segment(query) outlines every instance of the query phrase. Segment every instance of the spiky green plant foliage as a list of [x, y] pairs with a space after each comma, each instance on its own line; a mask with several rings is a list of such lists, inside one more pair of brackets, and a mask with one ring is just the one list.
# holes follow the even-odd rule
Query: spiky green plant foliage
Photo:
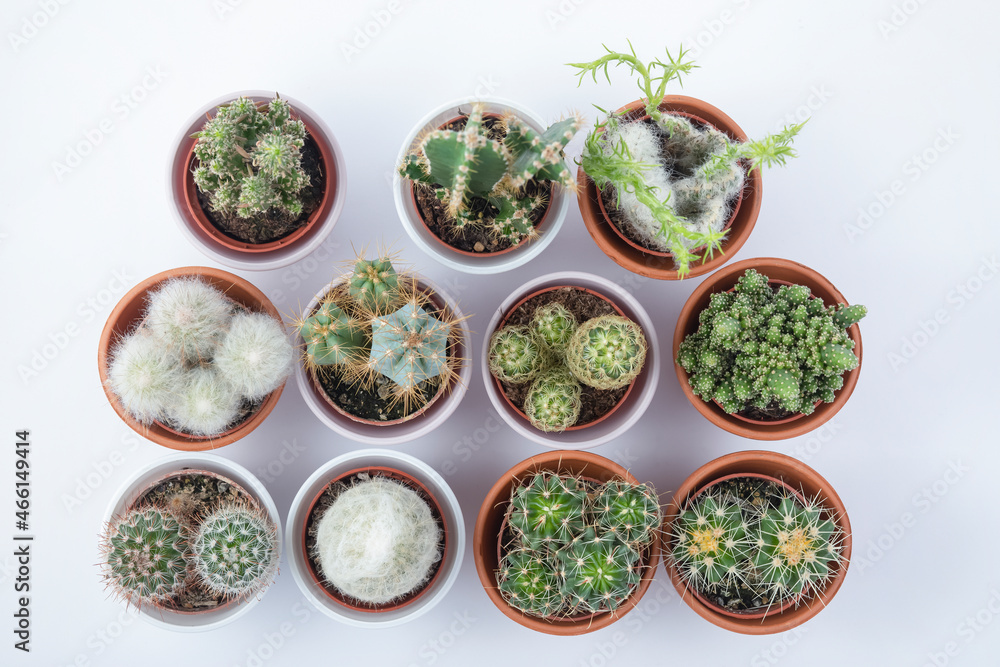
[[390, 307], [398, 296], [398, 276], [389, 259], [385, 258], [377, 258], [373, 260], [362, 259], [355, 263], [352, 275], [349, 280], [349, 289], [351, 297], [373, 311], [380, 312], [386, 308]]
[[488, 362], [491, 374], [501, 381], [516, 385], [533, 381], [549, 364], [550, 358], [538, 337], [527, 326], [507, 326], [497, 330], [491, 335], [489, 343]]
[[748, 520], [745, 516], [742, 503], [734, 497], [711, 489], [701, 494], [675, 521], [672, 529], [673, 541], [672, 559], [683, 578], [700, 590], [707, 590], [713, 585], [736, 583], [746, 576], [746, 564], [751, 547]]
[[322, 366], [354, 363], [366, 359], [368, 355], [367, 343], [363, 326], [354, 320], [332, 301], [328, 301], [321, 304], [314, 313], [296, 325], [305, 344], [305, 356], [313, 364]]
[[223, 504], [200, 521], [192, 545], [194, 565], [202, 585], [212, 593], [230, 599], [244, 599], [256, 595], [273, 582], [278, 566], [278, 549], [277, 526], [259, 506], [239, 502]]
[[390, 379], [402, 395], [412, 395], [422, 383], [446, 372], [448, 363], [448, 340], [451, 330], [451, 325], [433, 316], [414, 301], [410, 301], [395, 312], [372, 319], [372, 337], [370, 363], [374, 369]]
[[320, 520], [316, 536], [315, 555], [325, 580], [343, 593], [371, 605], [384, 604], [405, 596], [425, 583], [432, 573], [434, 564], [441, 559], [441, 528], [433, 516], [429, 505], [417, 492], [400, 482], [379, 476], [360, 480], [339, 494]]
[[193, 152], [199, 163], [193, 173], [197, 187], [209, 196], [213, 210], [246, 218], [276, 209], [296, 217], [304, 210], [299, 194], [310, 181], [302, 166], [300, 151], [304, 144], [306, 130], [302, 121], [291, 119], [291, 110], [287, 102], [277, 97], [268, 103], [256, 103], [244, 96], [231, 103], [218, 108], [215, 116], [207, 121], [202, 130], [193, 135], [198, 139]]
[[558, 355], [562, 355], [578, 325], [575, 317], [564, 305], [557, 303], [552, 303], [535, 309], [532, 319], [531, 326], [539, 341], [543, 343], [548, 349]]
[[561, 593], [574, 611], [579, 610], [590, 612], [610, 611], [616, 609], [640, 581], [641, 558], [639, 553], [610, 534], [599, 534], [589, 526], [576, 540], [557, 552], [563, 575]]
[[591, 513], [596, 524], [623, 543], [635, 546], [642, 546], [651, 542], [662, 521], [662, 514], [658, 499], [653, 488], [647, 484], [635, 485], [612, 480], [604, 485], [591, 504]]
[[282, 384], [290, 373], [293, 350], [280, 323], [265, 313], [251, 312], [229, 300], [220, 290], [198, 277], [170, 279], [150, 293], [141, 323], [132, 331], [119, 339], [110, 354], [107, 385], [132, 417], [145, 426], [159, 420], [190, 435], [209, 437], [220, 434]]
[[471, 225], [484, 226], [490, 233], [515, 245], [536, 234], [530, 214], [546, 202], [543, 197], [526, 193], [525, 186], [531, 181], [548, 180], [571, 189], [575, 188], [575, 179], [563, 161], [563, 149], [584, 123], [578, 114], [557, 122], [540, 134], [513, 114], [507, 114], [500, 121], [506, 133], [502, 141], [491, 138], [484, 119], [484, 105], [476, 103], [472, 107], [461, 130], [435, 129], [425, 134], [416, 147], [398, 166], [398, 175], [413, 182], [434, 187], [438, 198], [444, 203], [457, 231]]
[[560, 589], [559, 567], [549, 555], [526, 549], [522, 549], [506, 554], [500, 563], [498, 574], [498, 587], [506, 601], [517, 610], [536, 616], [547, 617], [557, 614], [564, 607], [564, 599]]
[[645, 361], [647, 346], [645, 337], [637, 323], [623, 316], [609, 315], [590, 319], [580, 326], [573, 335], [566, 350], [566, 363], [570, 371], [583, 383], [599, 389], [613, 389], [625, 386], [633, 381], [641, 371]]
[[812, 414], [817, 401], [833, 402], [836, 391], [843, 386], [843, 374], [857, 367], [859, 362], [853, 351], [854, 343], [845, 329], [865, 316], [866, 310], [862, 305], [826, 307], [822, 300], [811, 296], [808, 288], [803, 285], [772, 287], [767, 276], [748, 268], [733, 291], [712, 294], [709, 306], [699, 316], [699, 329], [686, 337], [679, 348], [677, 362], [690, 374], [689, 381], [692, 391], [706, 401], [715, 400], [730, 414], [752, 407], [762, 410], [778, 409], [793, 413]]
[[186, 585], [190, 547], [185, 528], [171, 514], [152, 507], [132, 510], [114, 518], [107, 526], [102, 543], [103, 558], [102, 563], [104, 581], [115, 596], [137, 606], [148, 605], [162, 605]]
[[534, 427], [546, 432], [560, 432], [573, 425], [578, 421], [582, 405], [582, 388], [578, 380], [563, 366], [558, 366], [545, 372], [532, 382], [524, 402], [524, 411], [530, 422]]
[[516, 488], [511, 499], [510, 523], [527, 546], [536, 549], [569, 542], [584, 529], [584, 509], [586, 493], [579, 480], [573, 477], [546, 472], [535, 474], [527, 483]]
[[637, 77], [648, 122], [639, 114], [601, 111], [605, 114], [587, 138], [580, 163], [599, 191], [612, 186], [629, 231], [651, 249], [672, 253], [680, 277], [687, 275], [692, 262], [712, 257], [721, 247], [736, 196], [743, 188], [745, 175], [741, 161], [749, 162], [749, 170], [783, 164], [796, 154], [790, 145], [804, 124], [786, 126], [782, 131], [758, 140], [739, 142], [712, 127], [660, 109], [669, 83], [682, 83], [682, 77], [696, 67], [682, 47], [675, 58], [667, 49], [665, 60], [641, 61], [629, 43], [629, 52], [617, 52], [605, 47], [606, 54], [592, 62], [572, 63], [581, 84], [588, 73], [595, 82], [600, 71], [610, 83], [609, 67], [625, 67]]

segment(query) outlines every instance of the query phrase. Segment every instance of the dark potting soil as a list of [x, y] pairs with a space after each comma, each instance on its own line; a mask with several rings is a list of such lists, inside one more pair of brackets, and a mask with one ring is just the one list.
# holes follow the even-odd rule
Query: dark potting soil
[[783, 409], [776, 401], [772, 401], [769, 405], [762, 409], [754, 406], [750, 406], [738, 412], [738, 414], [746, 418], [764, 422], [781, 420], [795, 415], [796, 413]]
[[[537, 295], [522, 304], [508, 316], [505, 324], [514, 325], [529, 325], [535, 309], [550, 303], [560, 303], [570, 311], [581, 324], [589, 319], [605, 315], [614, 315], [618, 314], [609, 302], [584, 290], [570, 287], [564, 287]], [[610, 390], [601, 390], [581, 384], [582, 388], [581, 399], [582, 403], [580, 415], [575, 425], [583, 425], [597, 420], [612, 410], [627, 392], [628, 386]], [[501, 382], [502, 389], [514, 405], [523, 411], [524, 402], [531, 384], [514, 385]]]
[[444, 560], [443, 556], [432, 564], [431, 569], [427, 576], [425, 584], [412, 591], [399, 600], [381, 605], [371, 605], [344, 594], [326, 581], [316, 554], [316, 546], [319, 524], [326, 512], [333, 504], [340, 494], [358, 482], [377, 476], [384, 476], [403, 483], [418, 493], [429, 506], [433, 517], [440, 529], [443, 537], [445, 527], [440, 512], [433, 501], [421, 487], [404, 478], [393, 475], [383, 475], [377, 470], [373, 474], [361, 473], [330, 483], [316, 502], [307, 519], [305, 535], [305, 552], [310, 566], [321, 582], [332, 592], [351, 601], [354, 605], [376, 608], [403, 603], [417, 594], [431, 581]]
[[[242, 501], [256, 506], [257, 502], [248, 492], [233, 483], [215, 477], [198, 474], [180, 473], [163, 480], [145, 491], [131, 507], [143, 507], [152, 506], [165, 508], [173, 513], [191, 531], [195, 530], [198, 518], [208, 514], [221, 504]], [[212, 593], [196, 585], [191, 585], [184, 588], [174, 599], [168, 608], [188, 612], [214, 608], [226, 602], [226, 597]]]
[[[478, 253], [497, 252], [510, 248], [514, 245], [506, 239], [492, 236], [484, 225], [468, 225], [461, 230], [454, 227], [454, 218], [447, 214], [446, 207], [435, 194], [440, 188], [422, 184], [413, 184], [413, 190], [419, 213], [433, 234], [447, 244], [459, 250]], [[532, 224], [537, 227], [546, 212], [552, 187], [551, 182], [547, 180], [538, 181], [531, 179], [519, 191], [522, 196], [544, 195], [544, 204], [537, 207], [531, 213]], [[482, 120], [489, 139], [502, 141], [506, 135], [506, 128], [499, 118], [487, 116]], [[495, 217], [497, 210], [485, 200], [477, 198], [471, 201], [471, 210], [474, 215], [488, 221]], [[463, 129], [468, 121], [466, 116], [445, 125], [444, 129], [456, 131]]]
[[376, 377], [375, 385], [369, 388], [358, 385], [351, 385], [343, 381], [336, 371], [336, 367], [326, 367], [318, 371], [316, 376], [322, 389], [331, 400], [345, 411], [360, 418], [373, 421], [391, 421], [402, 418], [418, 410], [437, 394], [440, 387], [440, 379], [434, 378], [423, 382], [420, 386], [427, 400], [417, 405], [411, 404], [407, 411], [402, 401], [394, 399], [391, 393], [393, 383], [381, 374]]
[[[322, 202], [323, 194], [326, 182], [326, 175], [323, 171], [322, 155], [316, 140], [307, 131], [301, 151], [301, 165], [309, 177], [309, 183], [300, 191], [299, 196], [303, 204], [303, 211], [298, 217], [272, 208], [266, 212], [243, 219], [234, 213], [224, 214], [213, 211], [209, 196], [197, 189], [198, 201], [208, 220], [220, 231], [228, 236], [244, 243], [261, 244], [279, 240], [289, 235], [307, 223], [311, 214], [317, 210]], [[192, 157], [192, 168], [197, 167], [197, 159]]]

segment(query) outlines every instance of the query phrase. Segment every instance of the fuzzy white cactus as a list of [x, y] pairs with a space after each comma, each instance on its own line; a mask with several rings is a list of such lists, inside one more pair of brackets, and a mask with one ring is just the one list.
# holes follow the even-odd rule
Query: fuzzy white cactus
[[278, 570], [278, 544], [277, 527], [265, 511], [258, 506], [243, 502], [223, 504], [201, 521], [192, 542], [195, 569], [204, 587], [227, 598], [242, 599], [258, 594], [273, 582]]
[[138, 421], [147, 423], [162, 416], [169, 405], [183, 372], [179, 360], [174, 357], [164, 355], [161, 343], [149, 335], [142, 332], [122, 339], [112, 352], [112, 361], [108, 370], [108, 384], [128, 412]]
[[150, 332], [166, 346], [175, 350], [187, 360], [195, 361], [210, 359], [217, 345], [227, 330], [232, 311], [232, 305], [221, 292], [199, 279], [186, 277], [169, 280], [157, 290], [149, 295], [145, 323]]
[[182, 431], [199, 436], [207, 436], [222, 433], [238, 416], [242, 397], [220, 378], [217, 370], [198, 366], [187, 371], [176, 391], [174, 399], [168, 410], [170, 421]]
[[359, 482], [339, 495], [327, 510], [319, 523], [315, 553], [325, 579], [340, 591], [363, 602], [375, 605], [390, 602], [412, 592], [429, 578], [433, 565], [441, 558], [441, 530], [431, 513], [428, 503], [415, 491], [399, 482], [377, 476]]
[[228, 332], [215, 353], [214, 363], [222, 378], [249, 400], [259, 400], [277, 388], [288, 375], [293, 356], [293, 348], [280, 323], [263, 313], [239, 313], [231, 319]]

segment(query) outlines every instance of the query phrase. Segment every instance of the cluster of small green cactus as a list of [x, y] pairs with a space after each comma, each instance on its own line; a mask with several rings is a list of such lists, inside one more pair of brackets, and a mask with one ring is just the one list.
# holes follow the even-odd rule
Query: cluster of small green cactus
[[803, 502], [786, 489], [773, 502], [760, 504], [750, 503], [725, 491], [711, 487], [689, 502], [672, 524], [670, 559], [686, 584], [700, 593], [708, 595], [730, 587], [740, 586], [752, 591], [767, 609], [780, 607], [793, 600], [797, 603], [806, 601], [823, 590], [832, 577], [834, 566], [843, 561], [842, 548], [844, 534], [832, 516], [817, 498]]
[[313, 312], [305, 314], [294, 323], [304, 342], [304, 363], [309, 370], [334, 372], [349, 384], [367, 388], [386, 383], [385, 393], [393, 403], [401, 402], [407, 415], [421, 407], [441, 387], [450, 387], [464, 361], [455, 354], [452, 338], [459, 321], [449, 310], [435, 308], [428, 294], [418, 287], [418, 278], [413, 274], [397, 273], [389, 259], [381, 257], [374, 260], [358, 259], [349, 273], [330, 289]]
[[746, 173], [741, 162], [748, 161], [750, 170], [782, 164], [796, 153], [790, 146], [803, 124], [793, 125], [763, 139], [744, 142], [733, 140], [718, 129], [660, 109], [668, 83], [680, 80], [695, 67], [682, 48], [675, 59], [667, 50], [666, 59], [643, 63], [631, 48], [629, 53], [616, 52], [606, 48], [607, 55], [587, 63], [572, 63], [581, 82], [588, 73], [595, 81], [599, 71], [610, 81], [609, 66], [626, 66], [638, 79], [648, 123], [639, 114], [608, 112], [588, 136], [581, 159], [582, 168], [600, 190], [611, 185], [629, 232], [649, 249], [671, 253], [681, 277], [689, 272], [691, 262], [711, 257], [721, 246], [737, 195], [743, 190]]
[[699, 329], [685, 338], [679, 348], [677, 362], [690, 374], [689, 382], [694, 393], [706, 401], [715, 400], [730, 414], [754, 407], [763, 410], [778, 409], [793, 413], [811, 414], [818, 401], [833, 402], [836, 391], [843, 386], [843, 373], [855, 369], [859, 362], [853, 351], [854, 343], [845, 330], [864, 317], [867, 311], [863, 305], [825, 307], [823, 300], [811, 296], [808, 288], [801, 285], [772, 287], [768, 277], [748, 268], [732, 291], [712, 294], [709, 306], [699, 314]]
[[202, 129], [194, 135], [198, 140], [193, 151], [199, 163], [193, 173], [197, 187], [209, 196], [212, 207], [216, 212], [247, 218], [275, 209], [297, 217], [304, 208], [298, 194], [311, 181], [302, 167], [300, 151], [304, 144], [306, 129], [302, 121], [292, 119], [289, 103], [277, 97], [269, 102], [256, 103], [245, 96], [218, 108], [215, 116], [207, 121]]
[[102, 542], [102, 573], [106, 584], [116, 597], [136, 606], [170, 607], [184, 590], [192, 588], [203, 590], [227, 600], [242, 600], [260, 593], [274, 580], [278, 566], [277, 526], [263, 510], [249, 501], [223, 503], [207, 516], [179, 516], [168, 508], [148, 505], [130, 509], [112, 519], [106, 526]]
[[291, 370], [293, 349], [280, 322], [265, 313], [250, 312], [231, 301], [219, 290], [197, 277], [171, 279], [150, 294], [141, 325], [120, 339], [110, 354], [107, 384], [131, 416], [146, 426], [157, 420], [189, 435], [212, 437], [231, 427], [250, 406], [261, 401], [284, 382]]
[[563, 161], [563, 149], [584, 123], [578, 114], [557, 122], [540, 134], [514, 114], [505, 114], [500, 121], [507, 133], [502, 140], [489, 138], [484, 119], [484, 105], [477, 103], [473, 105], [461, 130], [437, 129], [428, 132], [398, 167], [398, 175], [413, 182], [434, 187], [437, 197], [445, 204], [458, 232], [470, 225], [483, 226], [493, 235], [515, 245], [536, 235], [531, 213], [546, 203], [543, 196], [527, 194], [524, 187], [529, 181], [547, 180], [570, 189], [575, 189], [575, 178]]
[[643, 552], [653, 540], [662, 518], [655, 490], [647, 484], [635, 485], [617, 479], [601, 484], [551, 472], [538, 472], [513, 490], [510, 500], [509, 524], [515, 538], [506, 548], [497, 573], [498, 588], [509, 605], [525, 613], [547, 618], [554, 618], [616, 610], [641, 580]]
[[533, 426], [543, 431], [558, 432], [576, 424], [580, 415], [582, 385], [604, 390], [624, 387], [636, 378], [644, 365], [647, 348], [645, 338], [639, 326], [630, 319], [618, 315], [598, 316], [578, 325], [575, 316], [561, 304], [553, 303], [536, 308], [529, 325], [519, 326], [511, 325], [500, 328], [490, 338], [488, 360], [491, 374], [502, 382], [514, 385], [530, 383], [523, 409]]

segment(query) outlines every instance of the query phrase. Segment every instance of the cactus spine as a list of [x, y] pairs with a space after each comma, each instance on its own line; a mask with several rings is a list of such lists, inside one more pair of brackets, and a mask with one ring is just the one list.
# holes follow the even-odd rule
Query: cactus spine
[[212, 592], [228, 599], [243, 599], [254, 596], [268, 586], [274, 579], [278, 565], [277, 528], [264, 511], [258, 507], [245, 504], [225, 504], [200, 521], [193, 544], [193, 553], [196, 570], [204, 586]]
[[104, 580], [116, 596], [137, 606], [163, 604], [184, 587], [187, 579], [190, 550], [185, 529], [172, 515], [155, 508], [146, 508], [127, 512], [112, 520], [107, 529], [104, 546]]

